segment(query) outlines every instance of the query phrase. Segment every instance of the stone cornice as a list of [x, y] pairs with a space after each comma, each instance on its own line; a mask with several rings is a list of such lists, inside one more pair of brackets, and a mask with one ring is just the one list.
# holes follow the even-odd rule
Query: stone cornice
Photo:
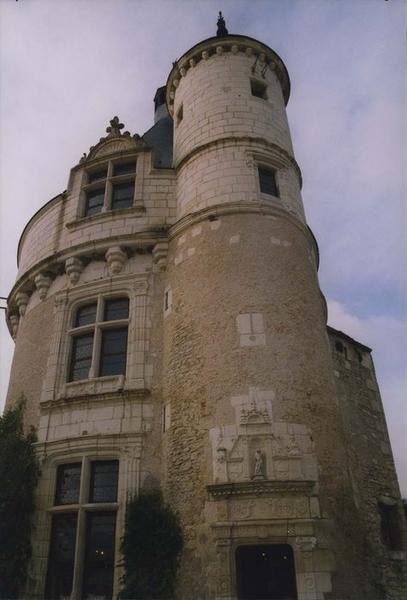
[[[108, 249], [113, 246], [119, 246], [133, 251], [140, 249], [151, 253], [156, 244], [167, 241], [167, 232], [163, 229], [149, 229], [136, 233], [112, 236], [93, 241], [88, 241], [66, 249], [46, 257], [34, 265], [18, 278], [8, 296], [8, 303], [9, 309], [15, 304], [15, 298], [17, 293], [22, 292], [26, 293], [33, 291], [35, 287], [34, 280], [40, 273], [46, 272], [54, 276], [63, 273], [65, 261], [69, 258], [80, 258], [87, 257], [90, 259], [96, 255], [104, 256]], [[12, 314], [12, 311], [8, 310], [8, 314]]]
[[189, 68], [194, 68], [201, 60], [205, 60], [215, 54], [220, 54], [230, 52], [235, 55], [240, 52], [250, 56], [261, 58], [265, 65], [276, 73], [277, 77], [280, 82], [285, 102], [287, 104], [290, 93], [290, 81], [288, 72], [281, 58], [269, 47], [265, 44], [253, 38], [241, 35], [232, 34], [222, 38], [216, 37], [209, 38], [200, 42], [187, 51], [180, 59], [175, 62], [167, 80], [166, 89], [166, 97], [168, 110], [171, 115], [173, 114], [173, 101], [180, 78], [187, 76]]
[[264, 147], [267, 150], [278, 155], [278, 156], [287, 166], [289, 165], [293, 168], [297, 175], [299, 180], [300, 190], [302, 187], [302, 174], [299, 166], [295, 159], [287, 151], [276, 144], [269, 142], [263, 138], [251, 136], [229, 136], [225, 137], [220, 137], [215, 140], [200, 145], [194, 148], [183, 157], [175, 167], [176, 171], [179, 171], [188, 161], [201, 152], [214, 146], [227, 145], [240, 145], [248, 142], [251, 145], [257, 144]]
[[207, 486], [208, 494], [214, 498], [222, 498], [234, 496], [242, 497], [242, 496], [282, 494], [300, 494], [311, 495], [316, 481], [300, 480], [252, 480], [241, 482], [232, 483], [212, 484]]
[[67, 407], [73, 407], [77, 408], [83, 406], [87, 407], [104, 405], [104, 403], [117, 402], [118, 396], [121, 399], [136, 399], [142, 401], [146, 400], [150, 395], [150, 390], [145, 388], [135, 388], [133, 389], [125, 389], [118, 391], [99, 392], [97, 395], [93, 394], [88, 394], [75, 397], [70, 397], [64, 396], [54, 400], [48, 400], [40, 402], [40, 409], [42, 414], [47, 414], [50, 410]]

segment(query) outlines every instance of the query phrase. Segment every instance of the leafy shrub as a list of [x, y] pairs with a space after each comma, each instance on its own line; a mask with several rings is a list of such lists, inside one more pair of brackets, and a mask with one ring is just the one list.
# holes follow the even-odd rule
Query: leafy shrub
[[37, 440], [34, 432], [24, 435], [23, 422], [23, 415], [26, 401], [22, 398], [15, 405], [4, 412], [0, 419], [0, 554], [0, 599], [12, 599], [17, 598], [18, 592], [24, 584], [26, 579], [28, 563], [31, 556], [31, 529], [34, 510], [34, 493], [40, 472], [38, 461], [34, 452], [33, 443]]
[[139, 496], [132, 500], [127, 506], [125, 532], [122, 542], [121, 549], [124, 559], [124, 567], [125, 571], [122, 581], [123, 589], [118, 597], [123, 600], [135, 600], [170, 599], [174, 598], [177, 573], [179, 566], [179, 560], [183, 545], [182, 532], [178, 517], [164, 501], [159, 490], [141, 492]]

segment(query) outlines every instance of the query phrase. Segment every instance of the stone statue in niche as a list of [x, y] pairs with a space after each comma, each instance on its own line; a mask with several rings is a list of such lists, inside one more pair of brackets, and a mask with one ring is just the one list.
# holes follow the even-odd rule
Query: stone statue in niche
[[265, 477], [265, 469], [264, 456], [261, 450], [257, 449], [255, 452], [254, 459], [254, 472], [253, 479], [264, 479]]
[[287, 446], [287, 450], [288, 456], [299, 456], [301, 453], [296, 440], [294, 434], [291, 434], [289, 438]]
[[216, 483], [227, 482], [227, 463], [226, 448], [222, 447], [218, 447], [216, 451], [216, 456], [214, 478]]

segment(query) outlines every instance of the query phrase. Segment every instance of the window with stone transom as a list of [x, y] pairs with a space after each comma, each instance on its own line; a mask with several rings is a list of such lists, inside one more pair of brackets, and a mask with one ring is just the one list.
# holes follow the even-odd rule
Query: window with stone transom
[[119, 461], [110, 459], [102, 460], [92, 460], [87, 456], [77, 461], [59, 465], [56, 470], [54, 501], [49, 511], [52, 521], [49, 547], [46, 589], [45, 597], [53, 600], [72, 597], [85, 599], [96, 598], [102, 600], [111, 598], [113, 593], [113, 582], [115, 558], [116, 518], [118, 507], [118, 493]]
[[68, 377], [69, 382], [84, 380], [90, 378], [117, 375], [124, 375], [126, 371], [129, 312], [129, 299], [125, 297], [119, 297], [107, 298], [100, 295], [97, 300], [79, 306], [74, 313], [72, 327], [70, 331], [71, 341], [71, 347]]
[[91, 216], [102, 212], [127, 208], [131, 208], [134, 203], [136, 171], [136, 159], [133, 157], [120, 162], [113, 160], [89, 169], [85, 173], [85, 182], [82, 188], [83, 198], [83, 207], [82, 216]]

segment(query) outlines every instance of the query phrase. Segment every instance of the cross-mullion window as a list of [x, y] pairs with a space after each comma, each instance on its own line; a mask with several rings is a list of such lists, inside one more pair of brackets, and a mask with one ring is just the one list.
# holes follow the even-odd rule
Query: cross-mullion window
[[74, 327], [71, 331], [72, 338], [71, 355], [68, 381], [77, 381], [94, 377], [125, 374], [126, 368], [128, 332], [129, 302], [128, 298], [121, 298], [105, 299], [101, 297], [98, 301], [84, 305], [78, 308], [74, 316]]
[[86, 172], [86, 183], [84, 187], [85, 201], [84, 216], [90, 216], [108, 210], [114, 210], [126, 208], [133, 206], [136, 172], [136, 160], [114, 163], [110, 160], [104, 167], [97, 167], [92, 170]]
[[[119, 460], [90, 460], [86, 457], [78, 463], [59, 465], [56, 474], [55, 509], [51, 508], [52, 518], [45, 597], [50, 600], [64, 600], [72, 596], [84, 599], [97, 598], [101, 600], [111, 599], [113, 594], [116, 519], [119, 465]], [[60, 512], [61, 504], [77, 504], [66, 508], [67, 512]], [[98, 510], [97, 502], [103, 502], [102, 510]]]

